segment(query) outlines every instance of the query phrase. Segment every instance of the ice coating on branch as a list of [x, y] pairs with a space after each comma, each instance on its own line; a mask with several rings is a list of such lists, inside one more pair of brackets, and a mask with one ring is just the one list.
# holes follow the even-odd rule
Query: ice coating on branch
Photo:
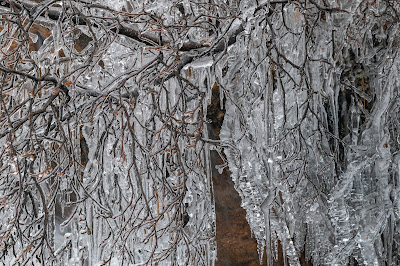
[[[335, 1], [318, 1], [307, 4], [307, 11], [298, 3], [275, 4], [273, 13], [265, 9], [257, 9], [257, 17], [246, 17], [245, 34], [240, 34], [216, 68], [219, 81], [225, 89], [226, 113], [220, 136], [236, 188], [241, 197], [251, 229], [257, 240], [260, 256], [266, 247], [267, 264], [271, 265], [278, 252], [277, 241], [281, 242], [283, 255], [290, 265], [299, 265], [302, 254], [316, 265], [344, 265], [351, 263], [370, 265], [399, 264], [398, 232], [394, 228], [399, 225], [398, 200], [399, 106], [399, 67], [398, 42], [393, 43], [393, 34], [398, 31], [398, 24], [388, 31], [390, 13], [384, 13], [386, 4], [382, 2], [367, 7], [359, 1], [340, 2], [340, 11]], [[385, 19], [362, 20], [365, 13], [380, 13]], [[360, 13], [360, 6], [365, 7], [364, 13]]]
[[[215, 215], [209, 154], [209, 145], [203, 139], [208, 139], [206, 121], [207, 109], [214, 80], [211, 70], [214, 59], [210, 56], [194, 61], [195, 52], [185, 50], [209, 47], [212, 39], [207, 28], [191, 25], [206, 22], [196, 17], [202, 14], [216, 15], [209, 7], [186, 1], [180, 6], [181, 1], [137, 1], [53, 2], [45, 1], [25, 10], [37, 10], [39, 18], [11, 12], [5, 15], [9, 28], [0, 34], [3, 61], [1, 69], [7, 89], [1, 91], [0, 144], [1, 153], [0, 194], [0, 257], [7, 264], [31, 263], [47, 265], [154, 265], [213, 265], [216, 259], [215, 226]], [[38, 19], [51, 29], [42, 29], [42, 43], [34, 31], [24, 34], [16, 14], [23, 20]], [[193, 64], [186, 68], [180, 63], [184, 44], [185, 57]], [[183, 24], [189, 22], [188, 30], [174, 26]]]
[[[197, 160], [201, 160], [207, 165], [207, 154], [199, 153], [204, 146], [196, 144], [196, 139], [176, 136], [164, 126], [166, 122], [177, 127], [182, 119], [188, 123], [187, 134], [197, 134], [199, 122], [202, 118], [199, 107], [207, 98], [194, 97], [183, 107], [179, 97], [181, 88], [172, 79], [168, 84], [170, 94], [157, 87], [140, 89], [137, 93], [134, 109], [130, 109], [131, 115], [129, 122], [135, 131], [124, 133], [123, 137], [114, 134], [124, 123], [119, 114], [122, 110], [118, 110], [116, 115], [110, 118], [106, 117], [104, 111], [96, 110], [92, 121], [81, 129], [89, 149], [88, 161], [83, 174], [83, 184], [88, 191], [94, 191], [100, 184], [104, 189], [104, 202], [99, 198], [97, 203], [87, 203], [88, 208], [95, 208], [106, 217], [121, 220], [120, 224], [108, 226], [98, 218], [92, 217], [94, 240], [81, 238], [91, 257], [101, 259], [112, 254], [114, 242], [108, 241], [104, 243], [106, 252], [100, 253], [96, 247], [112, 232], [127, 240], [126, 248], [135, 248], [135, 263], [145, 263], [148, 258], [162, 256], [167, 249], [176, 248], [176, 255], [163, 259], [167, 261], [175, 261], [183, 265], [190, 256], [193, 261], [200, 259], [194, 251], [198, 248], [204, 248], [205, 252], [203, 256], [212, 263], [214, 255], [215, 220], [209, 174], [207, 169], [197, 168]], [[127, 68], [117, 68], [112, 71], [123, 81], [127, 71], [132, 74], [135, 70], [134, 60], [118, 59], [118, 55], [129, 52], [121, 46], [113, 44], [110, 48], [114, 62], [105, 62], [105, 68], [114, 67], [117, 61]], [[163, 101], [158, 112], [168, 112], [169, 107], [184, 108], [184, 112], [174, 113], [171, 122], [154, 120], [153, 96], [156, 92]], [[94, 83], [102, 88], [106, 87], [110, 93], [119, 82], [106, 76], [103, 80], [98, 80]], [[180, 222], [173, 218], [178, 215], [187, 215], [190, 219], [187, 224], [183, 223], [184, 216]], [[81, 79], [82, 84], [89, 87], [93, 85], [93, 80]], [[155, 224], [141, 223], [149, 216], [154, 217]], [[86, 224], [82, 224], [79, 235], [87, 231]], [[143, 64], [151, 62], [151, 58], [144, 57]], [[127, 80], [125, 84], [135, 86], [134, 82]], [[123, 222], [135, 217], [132, 224]], [[93, 75], [94, 80], [103, 74], [99, 73]], [[162, 228], [178, 228], [176, 232]], [[156, 176], [167, 178], [163, 183]], [[185, 245], [183, 241], [190, 241], [190, 248]], [[128, 87], [128, 91], [137, 89]], [[136, 142], [139, 146], [133, 149]], [[155, 133], [149, 134], [149, 129]], [[165, 181], [168, 185], [168, 190], [165, 186]], [[183, 201], [178, 205], [173, 203]], [[139, 70], [142, 65], [137, 65]], [[180, 164], [181, 159], [185, 164]], [[208, 239], [203, 241], [198, 239]]]
[[399, 265], [399, 190], [400, 178], [399, 131], [399, 6], [393, 1], [273, 1], [143, 0], [103, 1], [43, 1], [39, 3], [28, 1], [2, 5], [2, 20], [0, 36], [2, 85], [0, 104], [0, 257], [8, 264], [144, 264], [213, 265], [216, 258], [215, 216], [209, 156], [210, 143], [207, 130], [207, 106], [210, 102], [212, 87], [220, 90], [221, 104], [226, 110], [219, 149], [224, 149], [236, 188], [240, 195], [261, 259], [265, 250], [268, 266], [282, 252], [286, 262], [293, 266], [303, 263], [303, 257], [317, 265], [351, 264], [382, 265]]

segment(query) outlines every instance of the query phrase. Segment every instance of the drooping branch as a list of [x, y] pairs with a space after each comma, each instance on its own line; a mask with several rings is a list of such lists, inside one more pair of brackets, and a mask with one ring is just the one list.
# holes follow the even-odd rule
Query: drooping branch
[[[0, 4], [1, 6], [9, 9], [14, 8], [23, 9], [27, 11], [32, 19], [31, 24], [33, 24], [38, 17], [48, 19], [53, 23], [59, 20], [60, 16], [65, 11], [59, 7], [56, 0], [48, 1], [44, 1], [40, 3], [36, 3], [28, 0], [19, 1], [13, 0], [9, 1], [5, 1]], [[112, 31], [136, 41], [146, 46], [168, 46], [171, 42], [167, 40], [160, 40], [158, 36], [147, 32], [143, 33], [135, 27], [124, 21], [122, 16], [121, 21], [118, 21], [119, 25], [118, 28], [113, 28]], [[201, 43], [187, 40], [179, 47], [177, 47], [179, 51], [185, 52], [210, 46], [207, 42]], [[115, 15], [114, 20], [119, 20], [118, 15], [124, 12], [114, 10], [109, 7], [99, 4], [93, 4], [80, 1], [75, 1], [78, 3], [83, 3], [87, 4], [87, 8], [94, 8], [107, 11]], [[76, 21], [77, 25], [86, 25], [86, 21], [79, 17]], [[146, 13], [138, 13], [137, 16], [146, 15]]]

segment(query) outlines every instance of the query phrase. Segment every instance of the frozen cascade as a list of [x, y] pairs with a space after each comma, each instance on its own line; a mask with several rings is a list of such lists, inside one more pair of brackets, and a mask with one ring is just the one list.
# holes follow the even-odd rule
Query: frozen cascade
[[[393, 0], [384, 1], [318, 0], [310, 1], [198, 0], [101, 0], [89, 1], [12, 1], [1, 6], [2, 19], [0, 36], [2, 85], [0, 100], [0, 260], [7, 264], [80, 265], [214, 265], [216, 258], [216, 227], [209, 149], [224, 150], [227, 160], [218, 170], [228, 165], [252, 232], [257, 241], [260, 260], [266, 254], [268, 266], [283, 253], [285, 264], [298, 265], [303, 263], [303, 257], [317, 265], [400, 265], [400, 135], [400, 77], [399, 5]], [[208, 139], [207, 108], [211, 100], [212, 89], [220, 89], [220, 106], [226, 110], [219, 142]]]
[[[398, 138], [399, 126], [399, 67], [398, 42], [392, 48], [375, 39], [386, 38], [398, 30], [398, 25], [389, 33], [381, 20], [362, 20], [363, 13], [359, 13], [360, 2], [346, 1], [340, 6], [348, 12], [324, 13], [324, 18], [313, 22], [315, 27], [311, 32], [304, 23], [308, 16], [317, 12], [320, 7], [332, 2], [316, 1], [315, 6], [307, 11], [290, 2], [268, 14], [259, 11], [257, 18], [248, 19], [248, 33], [237, 37], [237, 42], [231, 46], [218, 69], [228, 69], [221, 81], [225, 89], [226, 113], [220, 136], [236, 188], [242, 198], [242, 205], [247, 213], [247, 219], [258, 244], [261, 257], [265, 247], [268, 265], [272, 265], [271, 257], [276, 257], [278, 251], [275, 242], [279, 240], [290, 265], [298, 265], [302, 253], [316, 265], [344, 265], [356, 261], [360, 264], [371, 265], [400, 264], [399, 247], [396, 241], [400, 236], [394, 228], [399, 224], [398, 205], [398, 160], [399, 146]], [[381, 61], [381, 54], [391, 55], [391, 60]], [[379, 12], [374, 6], [366, 12]], [[347, 38], [351, 40], [351, 46], [346, 45]], [[390, 79], [382, 79], [382, 72]], [[269, 52], [267, 44], [274, 45]], [[360, 23], [356, 29], [355, 22]], [[358, 36], [369, 36], [363, 39]]]

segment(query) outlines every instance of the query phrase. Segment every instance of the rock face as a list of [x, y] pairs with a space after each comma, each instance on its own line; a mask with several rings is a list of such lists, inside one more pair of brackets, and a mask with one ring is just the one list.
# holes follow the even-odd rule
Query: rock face
[[[215, 265], [260, 265], [257, 250], [257, 244], [255, 239], [251, 237], [251, 231], [246, 219], [246, 215], [245, 211], [241, 206], [241, 198], [234, 188], [234, 184], [230, 176], [231, 172], [226, 167], [221, 175], [214, 166], [223, 164], [223, 161], [218, 153], [214, 149], [211, 153], [213, 183], [215, 202], [217, 229], [217, 254], [218, 260]], [[218, 86], [214, 85], [213, 90], [211, 103], [208, 107], [207, 112], [207, 118], [212, 121], [209, 126], [209, 137], [218, 140], [220, 131], [224, 117], [225, 111], [220, 109], [220, 99]]]
[[216, 265], [259, 265], [259, 258], [257, 252], [257, 244], [255, 239], [251, 237], [250, 228], [245, 218], [246, 214], [244, 209], [240, 207], [241, 199], [234, 187], [233, 181], [231, 179], [229, 170], [225, 169], [222, 174], [218, 173], [214, 166], [220, 164], [223, 162], [216, 151], [211, 151], [211, 157], [213, 169], [213, 180], [215, 203], [217, 230], [217, 254], [218, 260]]

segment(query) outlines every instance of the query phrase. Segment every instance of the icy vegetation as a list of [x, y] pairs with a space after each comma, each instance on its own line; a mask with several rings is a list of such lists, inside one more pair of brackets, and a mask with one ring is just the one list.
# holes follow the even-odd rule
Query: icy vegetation
[[[0, 109], [0, 260], [8, 265], [214, 265], [216, 258], [215, 215], [209, 153], [210, 148], [223, 149], [252, 232], [257, 241], [260, 258], [265, 254], [268, 266], [277, 258], [280, 247], [287, 265], [300, 265], [302, 257], [316, 265], [400, 265], [399, 197], [400, 187], [400, 59], [400, 6], [397, 0], [350, 1], [314, 0], [305, 1], [225, 0], [150, 0], [50, 1], [6, 0], [0, 4], [0, 66], [1, 80]], [[219, 141], [208, 138], [206, 117], [212, 88], [220, 89], [221, 107], [226, 111]]]
[[216, 65], [227, 71], [217, 79], [226, 96], [226, 112], [221, 137], [235, 186], [241, 197], [252, 231], [258, 242], [260, 257], [265, 248], [269, 266], [277, 254], [278, 240], [282, 246], [283, 254], [290, 265], [299, 265], [302, 252], [315, 265], [344, 265], [356, 262], [360, 265], [400, 265], [399, 207], [400, 125], [399, 95], [400, 77], [398, 3], [387, 1], [340, 1], [308, 1], [304, 3], [295, 2], [257, 7], [256, 1], [248, 1], [248, 10], [257, 10], [248, 18], [243, 5], [240, 9], [246, 16], [245, 30], [237, 37], [236, 43], [229, 47], [227, 53]]
[[[41, 15], [40, 10], [47, 10], [48, 1], [36, 5], [26, 1], [26, 8], [34, 6], [29, 16], [37, 17], [37, 23], [52, 30], [40, 45], [28, 48], [24, 38], [31, 38], [31, 45], [38, 42], [38, 34], [45, 34], [45, 29], [35, 32], [32, 24], [22, 28], [11, 20], [16, 17], [9, 13], [8, 24], [3, 24], [1, 44], [3, 50], [1, 67], [3, 87], [1, 93], [0, 259], [8, 265], [34, 263], [34, 265], [213, 265], [216, 256], [215, 223], [205, 118], [208, 104], [207, 86], [192, 83], [195, 74], [203, 79], [202, 67], [192, 66], [191, 78], [175, 74], [181, 44], [172, 41], [181, 38], [172, 27], [168, 33], [163, 24], [178, 24], [173, 17], [162, 21], [162, 15], [171, 8], [168, 0], [163, 3], [130, 3], [129, 6], [114, 3], [84, 4], [79, 2], [52, 2], [48, 13]], [[27, 17], [21, 6], [7, 7]], [[14, 38], [21, 38], [20, 42], [13, 46]], [[30, 25], [32, 28], [28, 35], [23, 35]], [[170, 42], [161, 44], [161, 37]]]

